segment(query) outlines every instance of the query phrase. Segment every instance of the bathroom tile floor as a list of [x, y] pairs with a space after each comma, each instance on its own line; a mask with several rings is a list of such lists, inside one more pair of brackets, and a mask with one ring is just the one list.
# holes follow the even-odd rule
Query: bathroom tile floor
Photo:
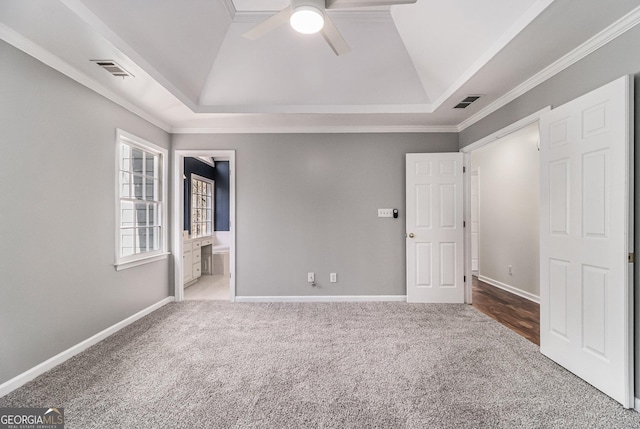
[[185, 288], [184, 295], [185, 300], [230, 300], [229, 283], [229, 275], [202, 275], [197, 282]]

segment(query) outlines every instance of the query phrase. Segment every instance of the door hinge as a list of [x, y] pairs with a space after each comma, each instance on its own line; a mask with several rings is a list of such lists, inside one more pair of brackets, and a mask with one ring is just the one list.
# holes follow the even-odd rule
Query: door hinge
[[466, 221], [463, 221], [463, 228], [467, 227], [466, 226]]
[[628, 262], [630, 263], [634, 263], [635, 256], [634, 253], [629, 253], [628, 256]]
[[463, 276], [463, 282], [467, 283], [466, 282], [466, 276], [467, 275]]
[[463, 173], [467, 172], [466, 171], [466, 167], [463, 166]]

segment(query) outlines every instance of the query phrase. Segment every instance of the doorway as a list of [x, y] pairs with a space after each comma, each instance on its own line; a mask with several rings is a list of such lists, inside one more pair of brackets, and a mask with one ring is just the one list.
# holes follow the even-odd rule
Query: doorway
[[466, 232], [470, 246], [468, 268], [468, 302], [478, 309], [539, 346], [540, 313], [539, 302], [539, 139], [538, 121], [534, 120], [490, 140], [480, 146], [467, 150], [468, 183], [467, 194], [469, 227]]
[[175, 300], [179, 301], [191, 299], [219, 299], [235, 301], [236, 290], [235, 273], [236, 232], [235, 227], [235, 150], [179, 150], [174, 152], [173, 181], [173, 239]]

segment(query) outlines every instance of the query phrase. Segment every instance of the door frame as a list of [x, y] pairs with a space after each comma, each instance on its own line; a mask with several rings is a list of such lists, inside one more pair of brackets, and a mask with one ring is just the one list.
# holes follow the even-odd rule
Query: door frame
[[[471, 238], [469, 242], [471, 249], [471, 255], [470, 259], [473, 269], [473, 242], [472, 238], [473, 232], [473, 221], [476, 220], [480, 225], [480, 212], [481, 204], [479, 192], [480, 186], [480, 167], [475, 169], [470, 169], [469, 175], [470, 175], [469, 182], [470, 180], [469, 192], [471, 193], [473, 190], [473, 177], [476, 176], [477, 177], [476, 181], [478, 205], [477, 219], [474, 219], [472, 214], [473, 210], [472, 203], [470, 200], [469, 209], [469, 221]], [[478, 253], [477, 257], [478, 261], [478, 266], [477, 271], [479, 276], [479, 264], [480, 260], [479, 256], [480, 236], [479, 230], [477, 231], [478, 236], [477, 240], [478, 242]]]
[[465, 283], [465, 303], [472, 304], [472, 261], [471, 248], [472, 244], [471, 239], [471, 152], [521, 129], [538, 121], [543, 113], [551, 110], [551, 105], [540, 110], [474, 142], [460, 149], [464, 156], [464, 165], [466, 173], [464, 179], [464, 219], [467, 226], [464, 232], [464, 258], [465, 276], [467, 280]]
[[234, 303], [236, 296], [236, 207], [235, 184], [235, 150], [173, 150], [172, 155], [172, 204], [171, 211], [172, 215], [171, 230], [171, 251], [173, 255], [174, 279], [174, 293], [175, 301], [184, 301], [184, 283], [182, 257], [183, 252], [184, 202], [184, 158], [204, 156], [215, 158], [223, 158], [229, 161], [229, 184], [230, 188], [229, 219], [230, 242], [229, 251], [229, 265], [230, 279], [229, 283], [230, 301]]

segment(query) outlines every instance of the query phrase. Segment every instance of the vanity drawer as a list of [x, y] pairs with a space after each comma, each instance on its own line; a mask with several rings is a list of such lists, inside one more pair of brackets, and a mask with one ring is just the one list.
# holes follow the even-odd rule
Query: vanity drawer
[[195, 264], [193, 266], [192, 274], [194, 279], [197, 278], [199, 278], [201, 275], [201, 264], [199, 263]]
[[201, 253], [200, 249], [198, 249], [193, 251], [193, 259], [192, 259], [194, 264], [201, 261]]
[[184, 252], [188, 252], [192, 251], [192, 243], [190, 242], [184, 242], [183, 245], [183, 250]]
[[204, 246], [213, 244], [213, 239], [211, 238], [206, 238], [201, 241], [201, 245]]
[[193, 241], [192, 243], [192, 247], [194, 250], [199, 249], [200, 249], [202, 243], [201, 240], [197, 240], [199, 241]]

